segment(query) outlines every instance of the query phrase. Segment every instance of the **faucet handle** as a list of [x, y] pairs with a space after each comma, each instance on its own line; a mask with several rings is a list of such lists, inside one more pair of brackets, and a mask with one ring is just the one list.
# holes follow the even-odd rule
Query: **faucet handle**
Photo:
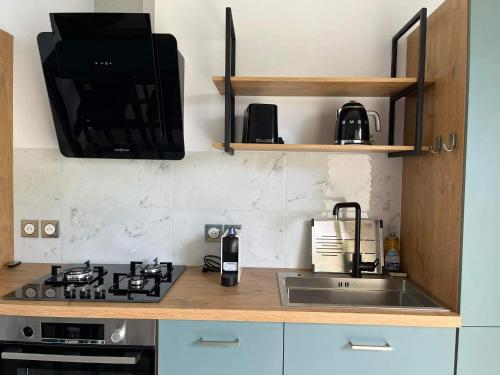
[[363, 271], [374, 272], [377, 267], [380, 263], [380, 261], [378, 258], [373, 262], [361, 262], [359, 266], [360, 270]]

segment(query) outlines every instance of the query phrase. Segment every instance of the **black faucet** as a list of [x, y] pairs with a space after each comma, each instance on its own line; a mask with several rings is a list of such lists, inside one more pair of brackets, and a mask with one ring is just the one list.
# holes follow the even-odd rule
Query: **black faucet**
[[338, 218], [338, 213], [341, 208], [355, 208], [355, 246], [354, 253], [352, 259], [352, 278], [362, 278], [362, 271], [374, 271], [379, 263], [379, 259], [376, 259], [375, 262], [363, 262], [360, 250], [361, 230], [361, 209], [359, 203], [355, 202], [344, 202], [342, 203], [338, 203], [334, 206], [333, 211], [333, 215]]

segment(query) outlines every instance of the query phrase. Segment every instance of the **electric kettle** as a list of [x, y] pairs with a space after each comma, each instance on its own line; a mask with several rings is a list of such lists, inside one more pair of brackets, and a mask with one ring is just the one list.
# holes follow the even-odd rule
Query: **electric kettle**
[[354, 101], [350, 101], [337, 110], [337, 115], [335, 135], [335, 144], [373, 144], [373, 135], [370, 135], [369, 116], [373, 117], [375, 121], [375, 129], [377, 132], [381, 132], [380, 118], [378, 113], [370, 110], [368, 112], [361, 103]]

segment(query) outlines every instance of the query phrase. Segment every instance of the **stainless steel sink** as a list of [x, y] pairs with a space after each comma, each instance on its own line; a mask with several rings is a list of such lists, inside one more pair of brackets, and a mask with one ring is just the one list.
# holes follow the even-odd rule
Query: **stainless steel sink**
[[306, 273], [278, 273], [278, 277], [282, 306], [310, 306], [353, 307], [384, 308], [450, 311], [441, 306], [427, 295], [418, 287], [408, 279], [365, 276], [360, 279], [343, 274], [339, 275]]

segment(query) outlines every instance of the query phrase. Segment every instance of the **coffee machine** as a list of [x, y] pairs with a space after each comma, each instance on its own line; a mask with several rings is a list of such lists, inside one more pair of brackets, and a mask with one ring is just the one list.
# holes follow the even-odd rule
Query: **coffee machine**
[[243, 258], [242, 245], [242, 234], [241, 229], [236, 229], [235, 227], [231, 227], [225, 231], [225, 232], [221, 238], [221, 285], [226, 286], [235, 286], [239, 282], [241, 278]]

